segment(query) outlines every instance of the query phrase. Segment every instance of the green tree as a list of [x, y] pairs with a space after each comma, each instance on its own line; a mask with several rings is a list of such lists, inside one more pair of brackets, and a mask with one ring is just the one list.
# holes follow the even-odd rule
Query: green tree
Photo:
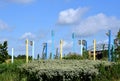
[[[24, 54], [20, 54], [15, 58], [18, 59], [26, 59], [26, 55]], [[31, 60], [32, 60], [32, 56], [28, 56], [28, 59]]]
[[83, 53], [83, 57], [84, 59], [88, 59], [89, 57], [88, 51], [84, 51]]
[[9, 58], [8, 51], [7, 52], [8, 46], [7, 40], [6, 42], [5, 40], [3, 44], [0, 44], [0, 60], [1, 64], [2, 62], [6, 62], [4, 61]]
[[67, 60], [71, 59], [74, 59], [79, 60], [84, 58], [80, 55], [76, 53], [70, 53], [72, 52], [68, 53], [65, 57], [64, 55], [63, 59], [69, 59]]
[[120, 39], [120, 28], [119, 30], [116, 37], [118, 39]]
[[119, 42], [118, 41], [119, 45], [118, 43], [117, 48], [115, 50], [115, 57], [117, 57], [120, 61], [120, 28], [119, 31], [118, 30], [116, 38]]

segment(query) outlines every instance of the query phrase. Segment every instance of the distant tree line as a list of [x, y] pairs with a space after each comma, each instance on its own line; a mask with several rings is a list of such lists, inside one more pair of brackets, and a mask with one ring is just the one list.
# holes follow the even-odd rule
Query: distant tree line
[[[26, 59], [26, 55], [24, 54], [25, 55], [20, 54], [19, 55], [15, 57], [14, 55], [15, 60], [16, 59]], [[28, 56], [28, 59], [31, 60], [32, 58], [32, 56]]]

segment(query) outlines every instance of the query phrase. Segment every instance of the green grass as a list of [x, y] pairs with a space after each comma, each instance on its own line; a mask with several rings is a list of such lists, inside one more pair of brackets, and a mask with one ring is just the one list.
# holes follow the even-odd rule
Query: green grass
[[19, 76], [19, 74], [15, 72], [11, 72], [10, 70], [10, 72], [8, 71], [6, 72], [2, 72], [4, 73], [0, 74], [0, 81], [20, 81], [18, 80], [17, 80]]
[[[18, 66], [20, 66], [25, 63], [25, 60], [20, 60], [22, 59], [18, 60], [14, 60], [14, 61], [13, 65], [12, 63], [6, 63], [0, 64], [0, 81], [19, 81], [19, 71]], [[22, 78], [24, 79], [21, 79], [21, 81], [26, 81], [26, 78]]]
[[20, 80], [19, 80], [20, 76], [19, 78], [19, 73], [15, 72], [11, 72], [7, 71], [9, 72], [5, 72], [1, 74], [0, 75], [0, 81], [27, 81], [26, 79], [28, 78], [25, 77]]

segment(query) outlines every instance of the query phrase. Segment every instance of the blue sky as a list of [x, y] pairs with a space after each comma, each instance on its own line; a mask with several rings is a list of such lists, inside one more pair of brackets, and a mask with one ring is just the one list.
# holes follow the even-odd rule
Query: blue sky
[[[115, 32], [117, 32], [120, 27], [120, 15], [119, 17], [120, 11], [119, 12], [120, 6], [120, 1], [118, 0], [0, 0], [0, 42], [2, 42], [7, 39], [9, 48], [8, 49], [8, 50], [11, 55], [11, 48], [15, 48], [15, 55], [21, 54], [25, 54], [25, 39], [27, 38], [30, 40], [34, 40], [35, 42], [35, 55], [42, 52], [42, 43], [47, 42], [48, 44], [48, 55], [51, 51], [51, 30], [54, 30], [55, 34], [55, 48], [59, 47], [59, 43], [60, 39], [64, 39], [64, 46], [63, 44], [64, 53], [72, 52], [72, 38], [71, 36], [74, 31], [76, 35], [76, 41], [75, 46], [76, 44], [76, 48], [75, 52], [80, 53], [80, 47], [77, 42], [79, 41], [77, 40], [83, 39], [87, 40], [89, 46], [93, 44], [93, 39], [97, 39], [97, 43], [107, 42], [108, 37], [104, 34], [110, 29], [112, 30], [112, 38], [114, 38], [116, 34]], [[31, 56], [31, 48], [29, 45], [29, 53]]]

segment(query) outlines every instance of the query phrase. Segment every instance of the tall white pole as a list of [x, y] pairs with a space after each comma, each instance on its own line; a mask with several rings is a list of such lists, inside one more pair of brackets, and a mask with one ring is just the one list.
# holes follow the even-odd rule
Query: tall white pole
[[12, 48], [12, 61], [11, 61], [13, 64], [14, 60], [14, 56], [13, 58], [14, 52], [14, 48]]

